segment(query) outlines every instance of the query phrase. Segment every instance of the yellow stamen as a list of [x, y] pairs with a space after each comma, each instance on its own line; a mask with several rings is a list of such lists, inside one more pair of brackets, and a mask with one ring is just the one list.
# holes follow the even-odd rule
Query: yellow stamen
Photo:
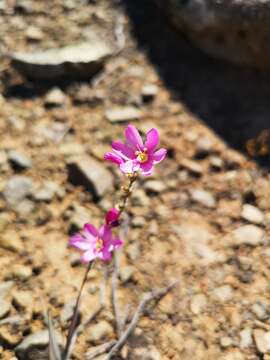
[[140, 163], [144, 163], [148, 161], [148, 156], [146, 152], [146, 150], [142, 151], [136, 151], [137, 159]]
[[102, 239], [98, 239], [96, 242], [95, 247], [97, 251], [101, 251], [104, 245], [104, 244]]

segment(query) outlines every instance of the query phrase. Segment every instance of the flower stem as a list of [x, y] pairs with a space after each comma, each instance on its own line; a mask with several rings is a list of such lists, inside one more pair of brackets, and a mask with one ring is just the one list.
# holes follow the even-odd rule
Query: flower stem
[[132, 186], [135, 181], [136, 181], [137, 177], [137, 173], [135, 173], [130, 175], [129, 176], [129, 182], [127, 186], [123, 186], [122, 189], [123, 192], [122, 201], [119, 205], [118, 203], [119, 213], [119, 219], [126, 208], [127, 202], [131, 194]]
[[93, 265], [93, 262], [89, 262], [89, 263], [86, 269], [81, 285], [76, 301], [76, 302], [73, 314], [69, 328], [67, 338], [66, 344], [65, 346], [63, 360], [68, 360], [68, 356], [74, 333], [75, 333], [76, 327], [78, 321], [79, 313], [79, 309], [80, 301], [83, 289], [87, 280], [87, 276]]

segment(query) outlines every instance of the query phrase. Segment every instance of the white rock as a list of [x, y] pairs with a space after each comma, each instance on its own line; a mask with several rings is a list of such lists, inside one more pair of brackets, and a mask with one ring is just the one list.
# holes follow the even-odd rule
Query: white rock
[[140, 119], [142, 116], [142, 112], [138, 109], [136, 107], [130, 106], [126, 106], [126, 107], [110, 109], [106, 111], [105, 115], [107, 119], [108, 120], [113, 123], [120, 122], [126, 122], [128, 121]]
[[243, 219], [244, 219], [252, 223], [259, 224], [263, 223], [264, 219], [264, 216], [262, 212], [256, 207], [252, 205], [248, 204], [244, 204], [243, 207], [241, 215]]
[[270, 351], [270, 332], [265, 332], [264, 330], [260, 329], [255, 329], [253, 332], [253, 334], [256, 346], [259, 352], [264, 354], [265, 353], [269, 351]]
[[233, 296], [233, 290], [231, 286], [229, 285], [224, 285], [215, 289], [214, 288], [213, 294], [216, 300], [220, 301], [221, 302], [227, 302], [231, 300]]
[[244, 328], [240, 333], [240, 348], [247, 348], [251, 346], [253, 342], [252, 337], [252, 330], [249, 328]]
[[198, 189], [196, 190], [191, 191], [191, 196], [192, 200], [208, 208], [213, 208], [216, 206], [216, 202], [213, 196], [210, 192], [203, 190]]
[[197, 294], [192, 297], [190, 305], [190, 308], [193, 314], [198, 315], [203, 312], [207, 304], [207, 299], [205, 295], [203, 294]]
[[239, 245], [245, 245], [256, 246], [264, 243], [264, 231], [260, 228], [254, 225], [249, 224], [251, 225], [245, 225], [240, 227], [233, 231], [232, 236], [233, 234], [233, 238], [232, 240], [234, 245], [238, 246]]

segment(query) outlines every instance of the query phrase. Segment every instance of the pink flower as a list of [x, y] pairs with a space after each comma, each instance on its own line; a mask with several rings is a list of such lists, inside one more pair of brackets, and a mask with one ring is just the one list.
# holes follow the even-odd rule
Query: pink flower
[[115, 227], [119, 225], [119, 219], [120, 211], [115, 208], [111, 208], [107, 213], [105, 218], [106, 224], [107, 225], [113, 227]]
[[122, 246], [123, 242], [119, 239], [113, 238], [112, 232], [110, 226], [104, 225], [98, 230], [91, 224], [85, 224], [82, 232], [78, 233], [71, 237], [69, 241], [69, 245], [74, 247], [82, 252], [81, 260], [86, 263], [98, 258], [104, 261], [109, 261], [112, 257], [112, 252]]
[[125, 131], [126, 142], [116, 141], [112, 142], [112, 151], [105, 154], [104, 159], [117, 164], [122, 172], [130, 174], [141, 170], [142, 175], [147, 176], [152, 174], [154, 166], [162, 161], [165, 157], [167, 152], [166, 149], [162, 148], [156, 151], [159, 141], [159, 135], [157, 129], [153, 128], [146, 133], [146, 140], [144, 143], [138, 131], [135, 126], [129, 124]]

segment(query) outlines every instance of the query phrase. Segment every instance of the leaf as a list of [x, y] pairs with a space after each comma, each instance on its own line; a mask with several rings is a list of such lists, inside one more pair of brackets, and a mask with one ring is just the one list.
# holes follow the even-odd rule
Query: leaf
[[51, 318], [50, 312], [48, 310], [48, 322], [49, 340], [49, 359], [52, 360], [62, 360], [61, 351], [58, 343], [53, 325]]

